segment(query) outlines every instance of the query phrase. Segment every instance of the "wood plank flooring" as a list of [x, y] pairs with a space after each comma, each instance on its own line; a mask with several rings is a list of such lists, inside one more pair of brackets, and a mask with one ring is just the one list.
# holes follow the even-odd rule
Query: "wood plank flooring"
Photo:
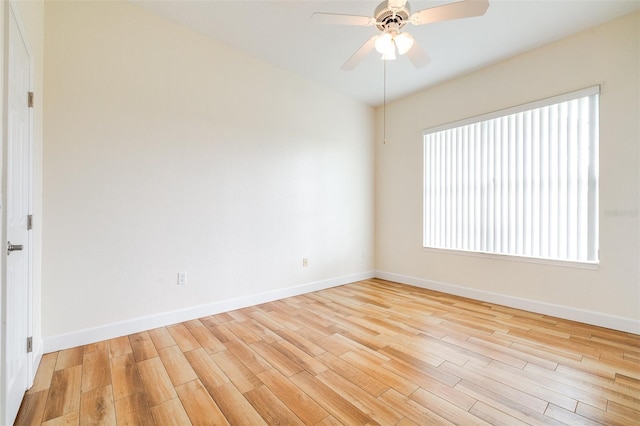
[[69, 425], [225, 425], [337, 425], [378, 424], [404, 426], [442, 424], [475, 425], [571, 424], [640, 425], [640, 336], [587, 325], [398, 284], [372, 279], [204, 318], [45, 355], [38, 370], [34, 386], [26, 393], [16, 424]]

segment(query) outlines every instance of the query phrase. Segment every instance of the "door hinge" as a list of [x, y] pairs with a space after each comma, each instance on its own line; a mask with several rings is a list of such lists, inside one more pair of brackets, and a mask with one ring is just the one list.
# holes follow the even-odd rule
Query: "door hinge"
[[28, 215], [27, 220], [27, 230], [32, 230], [33, 228], [33, 215]]
[[28, 106], [29, 108], [33, 108], [34, 106], [34, 93], [32, 92], [28, 92]]
[[31, 353], [33, 350], [32, 343], [33, 345], [32, 337], [28, 337], [27, 340], [27, 353]]

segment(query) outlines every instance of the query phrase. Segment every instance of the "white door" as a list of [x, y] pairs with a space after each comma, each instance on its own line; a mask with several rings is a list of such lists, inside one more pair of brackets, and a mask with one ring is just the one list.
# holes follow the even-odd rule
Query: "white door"
[[6, 404], [5, 419], [1, 419], [0, 423], [12, 424], [30, 382], [30, 369], [31, 355], [27, 349], [30, 325], [30, 268], [28, 218], [30, 203], [30, 171], [31, 117], [28, 101], [31, 75], [30, 55], [14, 7], [9, 7], [7, 81], [7, 109], [6, 182], [6, 203], [4, 212], [6, 223], [6, 240], [0, 249], [6, 258], [6, 291], [5, 310], [6, 314], [5, 333], [5, 392]]

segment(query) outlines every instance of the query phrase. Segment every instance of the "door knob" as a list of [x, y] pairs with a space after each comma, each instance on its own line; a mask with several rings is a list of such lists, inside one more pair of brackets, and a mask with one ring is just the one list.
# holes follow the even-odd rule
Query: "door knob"
[[14, 245], [9, 241], [8, 240], [7, 247], [7, 255], [10, 255], [12, 251], [19, 251], [23, 250], [23, 245]]

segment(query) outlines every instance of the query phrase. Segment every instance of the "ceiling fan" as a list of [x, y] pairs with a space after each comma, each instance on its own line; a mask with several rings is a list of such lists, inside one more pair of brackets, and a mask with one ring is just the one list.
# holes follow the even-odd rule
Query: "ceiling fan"
[[429, 57], [408, 32], [400, 32], [408, 23], [419, 25], [456, 19], [484, 15], [489, 5], [489, 0], [464, 0], [424, 9], [411, 14], [410, 6], [407, 0], [385, 0], [376, 7], [373, 17], [317, 12], [311, 15], [312, 22], [323, 24], [362, 26], [376, 26], [382, 33], [372, 37], [363, 44], [347, 61], [340, 69], [347, 71], [353, 70], [366, 55], [375, 48], [381, 55], [383, 60], [396, 60], [396, 50], [401, 55], [407, 54], [413, 65], [417, 68], [425, 67], [430, 61]]

